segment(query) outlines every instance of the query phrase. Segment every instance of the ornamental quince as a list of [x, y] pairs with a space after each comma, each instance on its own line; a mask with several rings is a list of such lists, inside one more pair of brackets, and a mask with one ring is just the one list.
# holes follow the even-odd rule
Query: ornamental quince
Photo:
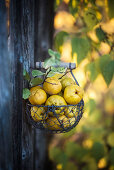
[[61, 91], [62, 87], [62, 86], [59, 80], [52, 77], [50, 77], [46, 79], [43, 85], [43, 89], [45, 90], [47, 94], [52, 95], [57, 94]]
[[31, 115], [35, 122], [36, 121], [37, 122], [48, 118], [47, 117], [45, 114], [45, 110], [44, 107], [38, 107], [34, 106], [32, 107], [31, 108]]
[[69, 118], [76, 117], [78, 113], [77, 110], [77, 106], [68, 106], [70, 107], [66, 107], [65, 112], [65, 116]]
[[61, 79], [62, 89], [63, 91], [67, 86], [72, 85], [76, 84], [75, 83], [75, 81], [73, 81], [73, 79], [69, 77], [64, 78], [62, 81]]
[[47, 94], [46, 93], [42, 88], [43, 87], [37, 86], [36, 87], [32, 87], [30, 90], [31, 94], [29, 98], [30, 103], [34, 105], [40, 105], [44, 103], [45, 103], [45, 102], [47, 98]]
[[64, 91], [64, 98], [68, 104], [75, 104], [73, 105], [77, 104], [82, 100], [83, 96], [84, 93], [82, 88], [80, 86], [76, 85], [70, 85], [66, 87]]
[[51, 130], [63, 130], [61, 129], [69, 127], [70, 123], [68, 119], [65, 115], [63, 115], [57, 118], [58, 117], [48, 117], [48, 119], [46, 121], [45, 127]]
[[[65, 111], [64, 107], [65, 109], [64, 105], [68, 105], [67, 104], [63, 97], [62, 97], [58, 95], [54, 95], [50, 96], [47, 100], [45, 104], [47, 107], [47, 105], [52, 106], [54, 106], [54, 111], [51, 111], [47, 113], [51, 116], [55, 116], [57, 114], [58, 115], [63, 115], [64, 113], [64, 109]], [[55, 107], [56, 106], [58, 107]], [[55, 112], [55, 115], [54, 114]]]

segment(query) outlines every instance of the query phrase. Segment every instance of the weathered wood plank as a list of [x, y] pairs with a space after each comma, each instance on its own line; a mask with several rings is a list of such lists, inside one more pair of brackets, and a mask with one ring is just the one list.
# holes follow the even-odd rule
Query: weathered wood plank
[[11, 123], [10, 119], [12, 108], [12, 102], [11, 104], [12, 96], [12, 92], [10, 78], [11, 68], [10, 66], [12, 58], [11, 57], [8, 53], [8, 44], [7, 40], [8, 36], [7, 31], [7, 25], [6, 27], [7, 20], [5, 2], [5, 0], [1, 0], [0, 3], [0, 170], [11, 170], [12, 168], [12, 159], [11, 140], [11, 126], [10, 128]]
[[34, 5], [34, 1], [20, 0], [21, 1], [15, 0], [16, 1], [11, 0], [10, 4], [10, 10], [11, 16], [10, 14], [11, 23], [10, 30], [11, 42], [10, 46], [12, 49], [14, 57], [14, 67], [13, 72], [15, 73], [14, 80], [14, 108], [12, 125], [13, 141], [13, 168], [16, 169], [23, 169], [32, 170], [33, 168], [33, 146], [34, 132], [29, 124], [28, 124], [25, 111], [25, 104], [24, 100], [22, 103], [22, 88], [26, 86], [27, 85], [25, 81], [23, 81], [23, 74], [22, 76], [23, 69], [25, 69], [29, 72], [30, 67], [34, 67], [34, 17], [33, 19], [34, 15], [33, 9]]
[[22, 1], [14, 0], [16, 1], [12, 0], [10, 2], [10, 36], [11, 40], [10, 45], [13, 58], [13, 64], [12, 71], [13, 77], [12, 81], [13, 85], [13, 102], [12, 121], [12, 140], [13, 158], [13, 169], [20, 170], [22, 169], [22, 96], [23, 80], [23, 76], [22, 72], [23, 68], [22, 47], [22, 35], [21, 29], [22, 17]]
[[[27, 71], [29, 72], [30, 71], [30, 67], [34, 67], [34, 0], [23, 0], [22, 4], [23, 8], [22, 17], [22, 43], [23, 67]], [[33, 150], [34, 136], [34, 131], [30, 125], [28, 124], [25, 110], [25, 102], [23, 102], [23, 121], [22, 128], [23, 126], [22, 133], [22, 169], [32, 170], [34, 166], [33, 164], [34, 148]], [[27, 87], [27, 84], [24, 80], [23, 85], [25, 87]]]

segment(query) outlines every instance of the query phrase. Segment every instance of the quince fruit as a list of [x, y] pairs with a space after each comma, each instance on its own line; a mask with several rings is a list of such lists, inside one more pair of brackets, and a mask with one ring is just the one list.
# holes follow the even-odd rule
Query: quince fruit
[[78, 113], [77, 112], [77, 107], [75, 106], [70, 106], [66, 108], [65, 111], [65, 116], [69, 118], [76, 117]]
[[48, 119], [46, 121], [45, 127], [51, 130], [61, 130], [65, 128], [69, 127], [70, 124], [67, 117], [64, 115], [61, 116], [57, 118], [58, 117], [48, 117]]
[[63, 73], [57, 73], [50, 78], [52, 78], [60, 80], [60, 81], [66, 77], [67, 76]]
[[45, 110], [44, 107], [38, 107], [34, 106], [32, 107], [31, 108], [31, 115], [35, 122], [36, 121], [37, 122], [47, 118], [45, 114]]
[[77, 117], [71, 117], [73, 118], [69, 118], [69, 122], [70, 126], [73, 126], [77, 119], [75, 118]]
[[62, 89], [63, 91], [67, 86], [72, 85], [76, 84], [75, 83], [75, 81], [73, 81], [73, 79], [69, 77], [64, 78], [62, 81], [61, 79]]
[[50, 77], [46, 79], [43, 85], [43, 88], [46, 92], [47, 93], [50, 95], [58, 94], [61, 90], [62, 88], [62, 86], [59, 80], [58, 80]]
[[42, 88], [43, 87], [37, 86], [36, 87], [32, 87], [30, 90], [31, 94], [29, 98], [30, 103], [34, 105], [40, 105], [44, 103], [45, 103], [45, 102], [47, 98], [47, 94], [46, 93]]
[[65, 99], [67, 103], [71, 104], [75, 104], [74, 105], [79, 103], [82, 99], [83, 97], [83, 93], [84, 93], [81, 87], [77, 85], [70, 85], [66, 87], [64, 91], [64, 99]]
[[[67, 105], [67, 104], [63, 97], [62, 97], [58, 95], [54, 95], [50, 96], [47, 100], [45, 104], [47, 107], [47, 105], [52, 106], [54, 105], [54, 110], [47, 113], [51, 116], [54, 116], [54, 111], [55, 113], [55, 114], [59, 115], [63, 115], [64, 113], [65, 107], [60, 107], [58, 106], [66, 105]], [[56, 106], [58, 107], [55, 107]]]

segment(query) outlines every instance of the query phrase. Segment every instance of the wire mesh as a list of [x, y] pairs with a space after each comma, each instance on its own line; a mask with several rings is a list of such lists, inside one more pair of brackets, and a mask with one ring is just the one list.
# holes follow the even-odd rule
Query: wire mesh
[[[83, 114], [84, 102], [82, 99], [77, 105], [71, 105], [53, 106], [55, 105], [50, 106], [38, 105], [32, 105], [28, 103], [26, 109], [29, 122], [31, 124], [36, 128], [49, 132], [54, 133], [62, 133], [67, 132], [74, 128], [77, 125], [81, 118]], [[35, 110], [34, 108], [35, 106]], [[53, 117], [52, 115], [53, 113]]]
[[[78, 104], [74, 105], [62, 105], [58, 106], [52, 105], [51, 106], [47, 105], [33, 105], [28, 102], [26, 105], [26, 111], [29, 123], [35, 128], [37, 128], [46, 132], [53, 133], [64, 133], [69, 131], [75, 127], [77, 125], [81, 118], [83, 114], [84, 107], [84, 103], [83, 98]], [[79, 85], [74, 75], [73, 74], [72, 70], [70, 69], [71, 74], [73, 77], [77, 85]]]

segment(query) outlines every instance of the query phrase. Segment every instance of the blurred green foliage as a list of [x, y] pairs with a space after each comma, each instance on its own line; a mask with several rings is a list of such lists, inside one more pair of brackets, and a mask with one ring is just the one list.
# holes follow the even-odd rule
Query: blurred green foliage
[[88, 28], [88, 30], [91, 30], [96, 24], [97, 26], [98, 20], [96, 16], [96, 10], [92, 9], [93, 8], [88, 8], [86, 12], [85, 10], [84, 17], [83, 15], [84, 21], [85, 23]]
[[[65, 29], [65, 20], [64, 23], [64, 27], [57, 30], [55, 30], [54, 43], [54, 50], [59, 51], [62, 55], [62, 49], [65, 43], [69, 40], [71, 47], [71, 54], [72, 58], [76, 53], [77, 58], [76, 63], [79, 67], [86, 59], [87, 62], [83, 67], [85, 77], [86, 81], [83, 87], [86, 93], [85, 98], [85, 110], [84, 115], [80, 121], [78, 126], [69, 132], [61, 135], [56, 135], [56, 142], [52, 141], [49, 148], [49, 154], [50, 158], [54, 163], [55, 165], [62, 164], [61, 170], [97, 170], [99, 169], [114, 170], [114, 104], [114, 89], [112, 85], [114, 73], [114, 31], [113, 26], [105, 25], [107, 23], [114, 22], [110, 20], [114, 17], [114, 8], [113, 10], [114, 1], [112, 0], [107, 1], [103, 0], [63, 0], [55, 0], [55, 11], [65, 11], [73, 16], [75, 20], [74, 24], [70, 30]], [[97, 55], [93, 55], [94, 52]], [[111, 33], [110, 29], [113, 30]], [[93, 37], [91, 38], [90, 33]], [[105, 44], [105, 46], [101, 46]], [[92, 96], [88, 94], [92, 94]]]
[[96, 34], [100, 42], [101, 41], [105, 41], [106, 37], [106, 35], [104, 31], [103, 31], [101, 27], [100, 27], [96, 29]]
[[109, 155], [109, 159], [111, 164], [114, 165], [114, 147], [113, 147], [110, 152]]
[[111, 18], [113, 18], [114, 16], [114, 1], [112, 0], [108, 0], [108, 6], [109, 10], [108, 11], [110, 19]]
[[65, 41], [65, 37], [69, 36], [67, 35], [69, 34], [63, 31], [62, 31], [58, 33], [57, 33], [54, 40], [54, 44], [57, 51], [59, 51], [59, 47], [62, 46], [64, 41]]
[[97, 59], [94, 61], [90, 63], [86, 66], [86, 71], [89, 71], [90, 73], [89, 77], [92, 82], [97, 78], [98, 74], [99, 74], [101, 73], [107, 85], [109, 85], [111, 83], [114, 73], [114, 60], [112, 60], [110, 55], [104, 55], [102, 56], [98, 59]]
[[87, 54], [90, 49], [90, 44], [88, 39], [87, 38], [83, 38], [75, 37], [71, 39], [72, 49], [72, 54], [77, 53], [77, 60], [79, 64], [84, 58], [85, 58]]
[[92, 147], [91, 150], [91, 155], [94, 159], [95, 157], [95, 160], [98, 162], [103, 156], [104, 158], [104, 147], [102, 143], [96, 142], [95, 142]]

